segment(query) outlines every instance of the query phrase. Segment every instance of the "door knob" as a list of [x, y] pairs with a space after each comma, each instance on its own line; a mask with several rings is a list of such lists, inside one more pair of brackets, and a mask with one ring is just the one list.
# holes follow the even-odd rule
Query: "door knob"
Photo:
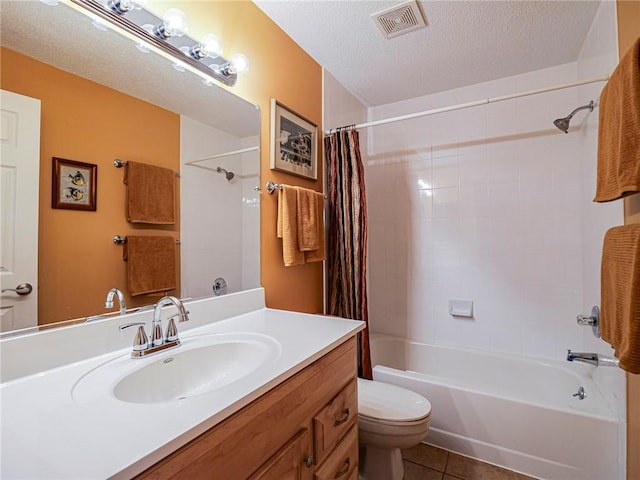
[[14, 292], [19, 295], [23, 296], [24, 295], [28, 295], [32, 292], [33, 288], [31, 284], [27, 283], [23, 283], [18, 285], [15, 289], [3, 289], [2, 288], [1, 293], [10, 292]]

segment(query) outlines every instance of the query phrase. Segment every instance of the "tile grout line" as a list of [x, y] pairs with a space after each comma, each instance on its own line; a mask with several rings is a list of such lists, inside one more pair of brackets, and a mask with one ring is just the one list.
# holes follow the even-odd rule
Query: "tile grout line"
[[443, 480], [444, 478], [444, 474], [448, 473], [447, 472], [448, 462], [449, 464], [450, 451], [446, 450], [444, 450], [446, 453], [444, 466], [443, 475]]

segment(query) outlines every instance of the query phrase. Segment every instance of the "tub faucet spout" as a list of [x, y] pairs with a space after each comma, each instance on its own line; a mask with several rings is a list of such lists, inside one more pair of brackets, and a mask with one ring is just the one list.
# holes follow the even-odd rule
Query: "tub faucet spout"
[[618, 366], [618, 360], [614, 358], [604, 356], [600, 356], [600, 355], [596, 353], [576, 352], [572, 352], [569, 348], [567, 355], [567, 361], [571, 362], [575, 361], [587, 363], [591, 365], [598, 366]]

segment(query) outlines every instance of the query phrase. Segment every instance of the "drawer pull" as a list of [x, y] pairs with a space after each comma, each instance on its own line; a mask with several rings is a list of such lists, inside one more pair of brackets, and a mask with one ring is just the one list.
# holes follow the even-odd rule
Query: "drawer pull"
[[345, 462], [345, 464], [343, 468], [334, 475], [334, 479], [337, 479], [343, 476], [349, 471], [350, 467], [350, 458], [347, 458]]
[[347, 408], [344, 413], [340, 418], [336, 419], [334, 423], [334, 427], [336, 427], [348, 421], [350, 414], [350, 412], [348, 408]]
[[307, 468], [311, 468], [314, 464], [314, 460], [315, 462], [313, 455], [310, 455], [306, 457], [304, 461]]

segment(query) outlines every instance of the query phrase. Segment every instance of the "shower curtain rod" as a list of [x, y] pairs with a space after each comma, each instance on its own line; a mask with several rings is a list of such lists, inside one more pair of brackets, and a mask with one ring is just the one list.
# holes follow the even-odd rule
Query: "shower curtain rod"
[[[557, 90], [598, 82], [605, 82], [609, 79], [608, 75], [600, 77], [594, 78], [579, 81], [556, 85], [539, 89], [522, 92], [501, 96], [483, 99], [451, 106], [438, 108], [410, 114], [353, 125], [353, 129], [365, 128], [426, 116], [488, 104], [547, 92]], [[326, 135], [330, 134], [333, 129], [324, 131]]]
[[255, 151], [259, 150], [259, 146], [250, 147], [233, 151], [217, 154], [212, 156], [200, 159], [185, 162], [185, 165], [187, 165], [211, 171], [215, 171], [215, 168], [200, 165], [196, 165], [196, 163], [234, 155]]

